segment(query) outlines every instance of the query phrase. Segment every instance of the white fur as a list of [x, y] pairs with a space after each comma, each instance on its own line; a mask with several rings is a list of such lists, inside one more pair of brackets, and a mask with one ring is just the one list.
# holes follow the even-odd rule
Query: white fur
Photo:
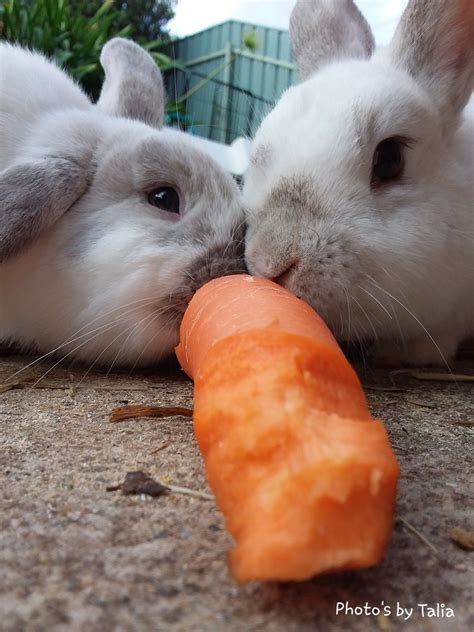
[[[87, 167], [94, 174], [89, 188], [52, 228], [40, 235], [34, 243], [14, 257], [0, 263], [0, 340], [11, 340], [23, 346], [49, 352], [58, 349], [61, 354], [100, 364], [143, 364], [156, 361], [171, 352], [178, 339], [179, 316], [194, 290], [212, 276], [231, 272], [237, 258], [231, 244], [233, 232], [241, 221], [237, 188], [231, 178], [194, 147], [183, 134], [172, 130], [157, 130], [139, 121], [111, 116], [92, 104], [75, 83], [59, 69], [40, 55], [2, 44], [0, 50], [0, 174], [8, 166], [49, 155], [90, 156]], [[182, 217], [171, 216], [147, 204], [146, 191], [166, 184], [178, 189], [186, 209]]]
[[[246, 174], [243, 198], [249, 225], [245, 255], [250, 273], [275, 278], [315, 306], [341, 340], [373, 340], [379, 343], [379, 354], [390, 361], [404, 360], [416, 364], [443, 364], [451, 358], [461, 340], [474, 333], [474, 249], [473, 245], [474, 99], [459, 118], [446, 123], [425, 87], [392, 60], [388, 50], [379, 50], [370, 60], [338, 59], [321, 67], [310, 79], [286, 91], [275, 108], [263, 122], [254, 139], [254, 163]], [[376, 144], [391, 136], [404, 136], [415, 140], [407, 151], [404, 181], [377, 191], [370, 187], [372, 158]], [[279, 188], [299, 186], [300, 182], [307, 202], [297, 196], [282, 208], [273, 192]]]

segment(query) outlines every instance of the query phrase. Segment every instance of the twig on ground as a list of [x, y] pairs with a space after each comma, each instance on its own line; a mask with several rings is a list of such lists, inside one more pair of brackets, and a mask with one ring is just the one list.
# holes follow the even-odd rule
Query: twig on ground
[[406, 402], [414, 405], [419, 407], [426, 408], [435, 409], [436, 405], [430, 402], [429, 402], [422, 400], [406, 397], [404, 398]]
[[192, 417], [193, 413], [192, 409], [181, 407], [169, 407], [161, 406], [157, 407], [153, 406], [137, 405], [129, 405], [117, 408], [112, 411], [110, 419], [110, 422], [115, 423], [130, 419], [134, 419], [144, 417], [153, 417], [162, 418], [174, 416], [179, 416]]
[[363, 389], [372, 391], [381, 392], [402, 392], [405, 390], [401, 388], [396, 386], [383, 386], [367, 385], [363, 385]]
[[404, 374], [419, 380], [449, 382], [474, 382], [474, 375], [450, 373], [417, 371], [410, 369], [398, 369], [400, 370], [391, 371], [390, 376], [400, 375]]
[[207, 493], [183, 487], [172, 485], [166, 485], [171, 492], [183, 494], [203, 499], [208, 500], [214, 500], [213, 496]]
[[76, 385], [72, 383], [67, 385], [61, 384], [39, 383], [35, 385], [32, 384], [34, 378], [29, 381], [17, 382], [13, 382], [10, 384], [0, 384], [0, 394], [13, 389], [24, 389], [29, 388], [37, 390], [39, 389], [52, 390], [67, 390], [72, 388], [76, 390], [93, 390], [115, 392], [131, 391], [144, 392], [154, 389], [162, 388], [159, 386], [147, 386], [143, 387], [123, 385], [123, 386], [94, 385], [80, 384]]
[[435, 546], [421, 533], [410, 523], [402, 517], [398, 517], [399, 519], [404, 525], [410, 531], [415, 535], [426, 545], [439, 557], [439, 553]]
[[167, 448], [170, 444], [165, 442], [156, 448], [150, 451], [149, 454], [150, 455], [151, 455], [155, 454]]
[[15, 389], [15, 390], [24, 388], [25, 386], [26, 385], [22, 382], [13, 382], [9, 384], [0, 384], [0, 394], [2, 394]]

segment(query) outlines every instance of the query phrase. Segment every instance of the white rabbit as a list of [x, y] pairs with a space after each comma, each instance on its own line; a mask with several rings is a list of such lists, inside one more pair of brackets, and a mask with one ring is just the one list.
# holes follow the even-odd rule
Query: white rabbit
[[237, 186], [232, 179], [180, 132], [162, 128], [164, 97], [161, 75], [150, 55], [134, 43], [117, 37], [105, 46], [100, 59], [107, 75], [99, 102], [94, 106], [71, 78], [44, 57], [7, 44], [0, 44], [0, 338], [43, 353], [55, 350], [72, 358], [111, 364], [143, 364], [153, 362], [170, 353], [177, 342], [180, 318], [194, 290], [212, 277], [243, 270], [243, 224]]
[[470, 0], [410, 0], [390, 45], [374, 52], [374, 40], [368, 24], [351, 0], [298, 0], [290, 19], [290, 35], [302, 82], [286, 91], [258, 130], [253, 143], [251, 162], [244, 184], [243, 203], [247, 214], [246, 261], [250, 273], [273, 278], [312, 304], [342, 341], [376, 341], [375, 349], [384, 361], [418, 364], [447, 364], [454, 354], [460, 341], [474, 332], [474, 188], [474, 102], [465, 108], [474, 87], [474, 2]]

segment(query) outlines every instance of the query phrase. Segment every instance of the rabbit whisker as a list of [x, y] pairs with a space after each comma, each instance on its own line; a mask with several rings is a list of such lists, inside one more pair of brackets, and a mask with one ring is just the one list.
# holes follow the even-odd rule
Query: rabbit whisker
[[385, 306], [370, 292], [365, 288], [359, 285], [358, 287], [370, 297], [378, 304], [391, 320], [393, 319], [392, 316]]
[[[135, 301], [102, 313], [98, 316], [84, 325], [58, 346], [27, 364], [10, 376], [8, 379], [13, 379], [26, 370], [40, 363], [47, 358], [53, 355], [69, 344], [71, 344], [103, 328], [106, 328], [113, 324], [120, 322], [125, 315], [147, 306], [147, 305], [136, 305], [138, 302], [146, 301], [153, 303], [154, 301], [148, 298]], [[121, 314], [116, 321], [105, 323], [94, 329], [90, 330], [79, 336], [77, 335], [92, 324], [105, 316], [131, 305], [135, 305], [135, 307]]]
[[119, 338], [128, 333], [127, 337], [122, 343], [106, 375], [108, 377], [124, 346], [134, 332], [147, 320], [153, 321], [154, 313], [148, 314], [136, 323], [132, 324], [122, 331], [117, 334], [107, 346], [103, 348], [101, 352], [97, 355], [95, 360], [90, 365], [87, 370], [83, 375], [78, 385], [82, 384], [85, 379], [103, 355]]
[[[352, 295], [352, 299], [355, 303], [358, 306], [365, 316], [374, 334], [375, 340], [378, 341], [378, 336], [376, 330], [368, 313], [367, 312], [356, 298]], [[380, 325], [380, 321], [376, 318], [374, 316], [374, 318], [379, 325]]]
[[379, 290], [383, 292], [392, 299], [406, 311], [419, 325], [426, 334], [435, 347], [448, 371], [452, 374], [452, 371], [450, 366], [439, 346], [436, 341], [428, 330], [418, 317], [414, 313], [411, 309], [409, 309], [406, 305], [393, 295], [373, 281], [372, 282]]
[[163, 324], [158, 331], [157, 330], [145, 345], [140, 353], [136, 359], [129, 372], [128, 375], [131, 375], [136, 367], [142, 356], [145, 352], [148, 347], [156, 340], [157, 336], [161, 334], [162, 331], [166, 331], [166, 329], [171, 322], [173, 322], [173, 315], [166, 320]]
[[[157, 312], [155, 311], [145, 317], [132, 327], [132, 328], [126, 339], [122, 343], [106, 374], [107, 378], [109, 376], [119, 356], [127, 342], [140, 326], [142, 326], [148, 319], [148, 323], [143, 327], [142, 333], [146, 331], [150, 325], [154, 323], [156, 318], [173, 309], [171, 306], [166, 306], [168, 307], [163, 308]], [[143, 349], [133, 366], [134, 369], [143, 353]], [[154, 334], [153, 339], [155, 339], [157, 334], [161, 332], [164, 327], [162, 326], [159, 331]], [[166, 324], [171, 323], [173, 319], [169, 319]], [[146, 349], [149, 343], [146, 344]]]
[[[80, 339], [89, 336], [83, 342], [76, 346], [63, 356], [36, 380], [30, 388], [34, 388], [41, 381], [53, 370], [65, 360], [72, 355], [79, 349], [101, 335], [113, 329], [124, 320], [124, 314], [121, 317], [115, 320], [93, 330], [95, 333], [91, 338], [90, 334], [93, 332], [87, 332], [76, 339]], [[152, 305], [154, 301], [150, 301], [150, 305]], [[128, 313], [135, 311], [130, 309]], [[70, 344], [74, 341], [71, 341], [67, 344]], [[140, 306], [141, 309], [144, 306]]]

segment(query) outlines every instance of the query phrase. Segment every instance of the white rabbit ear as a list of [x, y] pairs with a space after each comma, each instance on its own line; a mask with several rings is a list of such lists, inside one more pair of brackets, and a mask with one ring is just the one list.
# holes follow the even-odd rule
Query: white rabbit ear
[[448, 125], [454, 121], [469, 99], [474, 86], [474, 0], [411, 0], [408, 5], [398, 26], [390, 46], [392, 59], [410, 73], [432, 97], [443, 118], [444, 123]]
[[44, 231], [55, 223], [81, 196], [86, 191], [88, 184], [88, 176], [86, 167], [71, 159], [55, 157], [49, 157], [41, 160], [31, 161], [12, 166], [0, 172], [0, 263], [16, 255], [23, 249], [35, 241]]
[[294, 54], [296, 58], [301, 79], [306, 79], [325, 63], [342, 58], [370, 58], [375, 45], [372, 32], [367, 22], [352, 0], [298, 0], [292, 12], [290, 19], [290, 38]]
[[101, 110], [110, 115], [135, 119], [157, 128], [163, 126], [165, 96], [161, 72], [152, 57], [142, 48], [133, 42], [122, 38], [114, 38], [103, 47], [100, 60], [105, 72], [105, 80], [97, 106]]

